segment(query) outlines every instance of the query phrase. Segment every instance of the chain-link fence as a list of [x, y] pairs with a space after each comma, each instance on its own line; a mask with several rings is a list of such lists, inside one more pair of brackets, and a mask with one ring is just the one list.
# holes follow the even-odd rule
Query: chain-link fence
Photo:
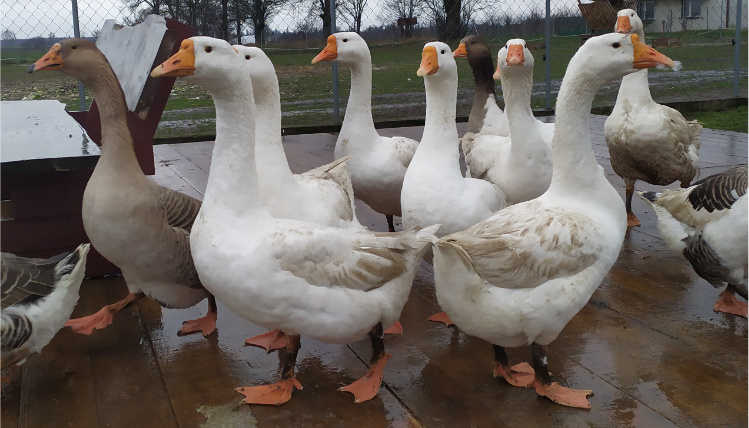
[[[618, 9], [635, 8], [645, 24], [646, 40], [670, 57], [683, 62], [682, 72], [658, 71], [651, 72], [651, 91], [657, 102], [720, 99], [747, 95], [747, 0], [504, 0], [337, 0], [331, 9], [331, 0], [46, 0], [6, 1], [2, 2], [2, 99], [56, 98], [68, 103], [74, 111], [79, 109], [75, 81], [61, 81], [57, 73], [38, 73], [25, 77], [22, 65], [32, 63], [58, 39], [76, 36], [95, 38], [105, 19], [112, 18], [123, 24], [132, 24], [155, 12], [194, 26], [197, 34], [223, 38], [231, 42], [254, 43], [264, 48], [275, 64], [279, 78], [285, 127], [336, 123], [336, 104], [344, 112], [350, 84], [348, 70], [341, 66], [336, 80], [329, 64], [310, 65], [310, 61], [325, 45], [325, 38], [332, 30], [359, 32], [370, 45], [373, 67], [373, 115], [376, 121], [424, 118], [424, 81], [416, 75], [424, 42], [440, 39], [455, 48], [464, 34], [480, 34], [489, 44], [494, 56], [507, 39], [524, 38], [536, 60], [533, 108], [552, 108], [568, 61], [587, 36], [612, 31]], [[203, 89], [178, 81], [166, 110], [157, 137], [213, 133], [213, 103]], [[472, 99], [473, 78], [467, 61], [459, 59], [458, 115], [467, 116]], [[619, 85], [614, 83], [602, 91], [595, 103], [599, 106], [613, 105]]]

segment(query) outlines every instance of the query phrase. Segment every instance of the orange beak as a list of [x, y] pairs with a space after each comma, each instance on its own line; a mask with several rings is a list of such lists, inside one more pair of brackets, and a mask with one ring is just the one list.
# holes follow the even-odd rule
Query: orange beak
[[186, 76], [193, 75], [195, 70], [195, 62], [194, 41], [187, 39], [182, 41], [179, 51], [171, 57], [155, 68], [154, 68], [150, 74], [151, 77], [173, 76]]
[[330, 61], [337, 58], [337, 44], [335, 35], [330, 35], [327, 39], [327, 45], [317, 56], [313, 58], [311, 63], [315, 64], [321, 61]]
[[659, 63], [670, 67], [674, 67], [674, 62], [669, 58], [656, 50], [639, 41], [637, 34], [632, 34], [631, 39], [633, 44], [634, 50], [633, 68], [638, 69], [651, 68], [656, 67]]
[[453, 57], [456, 58], [460, 57], [462, 58], [467, 57], [467, 53], [466, 48], [464, 43], [461, 43], [457, 49], [453, 52]]
[[496, 80], [500, 79], [500, 65], [499, 67], [500, 61], [498, 57], [497, 62], [497, 67], [495, 72], [493, 75], [493, 79]]
[[506, 61], [508, 66], [523, 65], [524, 61], [524, 55], [523, 46], [518, 44], [518, 45], [513, 44], [508, 47], [508, 49]]
[[423, 49], [422, 56], [422, 61], [418, 70], [417, 71], [417, 76], [431, 75], [435, 73], [439, 70], [437, 51], [434, 46], [428, 46]]
[[51, 70], [55, 70], [62, 69], [64, 64], [61, 54], [62, 45], [58, 43], [55, 43], [46, 54], [29, 67], [28, 72], [32, 73], [36, 71]]
[[628, 16], [621, 16], [619, 17], [618, 17], [615, 29], [615, 32], [627, 34], [630, 33], [632, 28], [630, 20]]

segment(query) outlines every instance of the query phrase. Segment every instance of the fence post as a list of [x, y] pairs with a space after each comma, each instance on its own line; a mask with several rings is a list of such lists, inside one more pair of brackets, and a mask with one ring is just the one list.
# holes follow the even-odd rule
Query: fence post
[[[339, 98], [339, 88], [338, 69], [336, 61], [332, 61], [332, 66], [333, 94], [333, 98], [334, 120], [335, 123], [340, 123]], [[329, 0], [330, 4], [331, 34], [337, 33], [336, 24], [336, 0]]]
[[734, 75], [733, 96], [738, 98], [739, 94], [739, 77], [740, 57], [741, 49], [740, 51], [741, 33], [742, 23], [741, 19], [742, 5], [742, 0], [736, 0], [737, 7], [736, 20], [735, 48], [734, 57]]
[[[74, 32], [74, 37], [79, 38], [80, 34], [78, 16], [77, 0], [72, 0], [72, 13]], [[85, 93], [84, 86], [81, 81], [78, 81], [78, 89], [79, 99], [80, 111], [86, 111]]]
[[545, 84], [546, 88], [545, 93], [545, 105], [547, 109], [551, 109], [551, 79], [550, 72], [551, 52], [550, 48], [551, 42], [551, 28], [550, 5], [550, 0], [546, 0], [546, 11], [545, 34]]

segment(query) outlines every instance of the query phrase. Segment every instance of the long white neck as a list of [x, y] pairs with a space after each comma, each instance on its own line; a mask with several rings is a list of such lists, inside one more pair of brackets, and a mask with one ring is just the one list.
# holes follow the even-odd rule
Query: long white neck
[[415, 162], [425, 154], [429, 154], [431, 166], [434, 170], [447, 171], [456, 171], [460, 175], [458, 144], [458, 137], [456, 125], [457, 73], [453, 73], [443, 76], [425, 76], [426, 108], [425, 124], [422, 139], [413, 160]]
[[238, 215], [245, 215], [249, 211], [261, 209], [261, 204], [255, 168], [255, 109], [251, 83], [247, 81], [239, 81], [232, 85], [226, 85], [223, 89], [211, 92], [216, 109], [216, 136], [211, 165], [203, 206], [232, 213]]
[[644, 69], [623, 77], [617, 98], [616, 104], [625, 103], [639, 104], [648, 103], [654, 103], [649, 89], [648, 76], [648, 69]]
[[589, 131], [589, 120], [592, 103], [597, 92], [604, 83], [599, 81], [586, 67], [585, 61], [576, 61], [574, 57], [568, 67], [559, 92], [556, 107], [555, 129], [553, 147], [553, 173], [552, 180], [548, 193], [566, 193], [573, 192], [580, 193], [580, 188], [585, 188], [596, 184], [595, 178], [601, 175], [592, 148]]
[[378, 134], [375, 129], [372, 114], [371, 103], [372, 81], [372, 72], [371, 59], [368, 54], [367, 56], [349, 64], [351, 76], [351, 83], [349, 99], [346, 108], [345, 116], [342, 125], [340, 136], [351, 135], [356, 135], [360, 137], [376, 138]]
[[[277, 78], [275, 73], [270, 73], [262, 79], [253, 79], [253, 88], [256, 111], [255, 148], [257, 175], [260, 189], [284, 187], [292, 185], [295, 181], [283, 148], [281, 131], [282, 125], [281, 104]], [[266, 183], [273, 183], [275, 186], [267, 186]]]
[[533, 84], [532, 72], [528, 73], [518, 69], [508, 71], [500, 75], [505, 101], [505, 110], [511, 129], [511, 150], [514, 156], [531, 156], [541, 149], [546, 150], [546, 145], [537, 128], [531, 107], [531, 99]]

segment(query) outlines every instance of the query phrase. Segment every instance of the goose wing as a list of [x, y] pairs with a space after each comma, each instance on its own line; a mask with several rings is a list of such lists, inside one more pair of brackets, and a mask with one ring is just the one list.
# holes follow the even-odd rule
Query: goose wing
[[573, 276], [594, 264], [603, 248], [600, 239], [602, 232], [597, 224], [585, 215], [567, 210], [544, 208], [535, 201], [509, 207], [490, 218], [464, 231], [449, 235], [442, 239], [454, 241], [469, 257], [477, 274], [486, 282], [496, 287], [512, 289], [532, 288], [554, 279]]
[[1, 274], [2, 310], [20, 302], [29, 302], [48, 295], [53, 291], [55, 282], [57, 278], [55, 269], [58, 263], [71, 253], [65, 253], [48, 259], [20, 257], [10, 253], [1, 253], [2, 263]]
[[189, 233], [190, 232], [201, 205], [201, 201], [180, 192], [160, 186], [156, 185], [155, 198], [156, 202], [164, 211], [168, 225], [176, 228], [183, 229]]

